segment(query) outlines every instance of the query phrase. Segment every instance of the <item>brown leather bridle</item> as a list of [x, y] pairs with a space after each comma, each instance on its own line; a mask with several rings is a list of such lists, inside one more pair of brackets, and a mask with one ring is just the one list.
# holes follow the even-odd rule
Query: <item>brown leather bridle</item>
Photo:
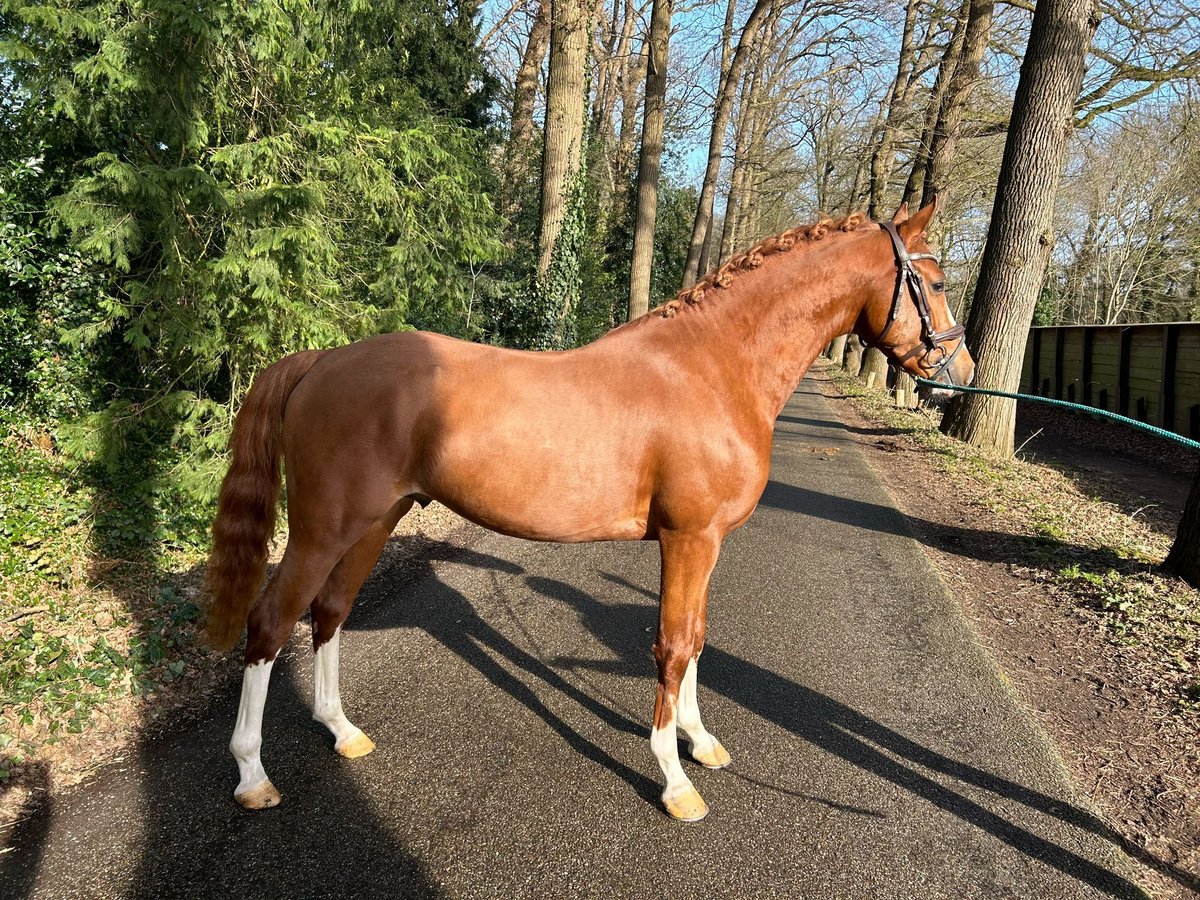
[[[936, 255], [926, 253], [910, 255], [893, 222], [883, 222], [879, 225], [891, 238], [898, 268], [898, 277], [893, 302], [886, 326], [874, 342], [875, 347], [881, 345], [899, 315], [906, 285], [911, 295], [922, 324], [921, 342], [897, 358], [902, 363], [922, 353], [921, 364], [933, 373], [926, 379], [958, 386], [949, 367], [958, 353], [965, 345], [965, 329], [960, 323], [940, 332], [935, 330], [922, 276], [913, 265], [914, 260], [927, 259], [938, 262]], [[944, 344], [958, 338], [958, 345], [951, 351], [947, 351]], [[941, 358], [934, 362], [929, 359], [934, 352], [941, 352]]]

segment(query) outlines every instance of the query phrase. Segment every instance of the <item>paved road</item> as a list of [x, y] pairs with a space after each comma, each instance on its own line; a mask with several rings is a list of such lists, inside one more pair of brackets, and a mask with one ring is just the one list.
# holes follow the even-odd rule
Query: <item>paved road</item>
[[734, 767], [717, 773], [686, 764], [713, 812], [691, 827], [670, 821], [658, 808], [658, 774], [646, 740], [653, 695], [652, 632], [656, 621], [657, 545], [551, 546], [471, 531], [464, 548], [442, 547], [415, 573], [389, 572], [386, 557], [347, 626], [343, 691], [351, 716], [379, 745], [375, 754], [350, 762], [333, 755], [330, 736], [307, 717], [312, 675], [307, 651], [280, 658], [268, 703], [264, 761], [285, 801], [270, 812], [245, 813], [230, 798], [237, 771], [225, 748], [236, 711], [234, 693], [218, 701], [203, 721], [148, 743], [130, 760], [21, 826], [0, 871], [2, 897], [738, 897], [1069, 897], [1138, 895], [1129, 866], [1069, 786], [1065, 774], [931, 570], [900, 515], [822, 398], [804, 383], [779, 421], [772, 481], [752, 522], [728, 541], [711, 590], [709, 645], [699, 668], [704, 719], [734, 755]]

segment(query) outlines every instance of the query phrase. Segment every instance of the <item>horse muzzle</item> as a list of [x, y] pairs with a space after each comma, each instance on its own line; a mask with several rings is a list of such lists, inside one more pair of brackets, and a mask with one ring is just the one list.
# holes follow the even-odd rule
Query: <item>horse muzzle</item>
[[[960, 339], [954, 349], [935, 365], [931, 366], [932, 371], [925, 377], [925, 382], [922, 386], [921, 396], [924, 402], [941, 407], [957, 393], [953, 388], [969, 386], [974, 379], [975, 363], [966, 349], [965, 340]], [[929, 382], [948, 386], [945, 388], [930, 386]]]

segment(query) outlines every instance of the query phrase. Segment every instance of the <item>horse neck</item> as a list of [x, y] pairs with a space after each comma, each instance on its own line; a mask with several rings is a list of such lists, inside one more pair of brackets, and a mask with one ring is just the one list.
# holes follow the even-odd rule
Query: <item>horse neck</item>
[[720, 335], [721, 352], [733, 353], [735, 363], [749, 380], [750, 394], [759, 398], [763, 411], [773, 422], [818, 354], [834, 337], [852, 330], [871, 294], [871, 279], [862, 275], [860, 234], [829, 236], [827, 246], [815, 245], [804, 252], [781, 253], [767, 258], [759, 269], [741, 274], [730, 288], [730, 296], [714, 304], [713, 326]]

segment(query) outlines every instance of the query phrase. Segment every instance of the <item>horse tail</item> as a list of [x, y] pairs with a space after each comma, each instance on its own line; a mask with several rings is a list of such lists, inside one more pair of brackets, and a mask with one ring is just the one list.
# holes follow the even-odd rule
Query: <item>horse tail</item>
[[210, 600], [207, 628], [210, 644], [219, 651], [227, 651], [235, 644], [259, 595], [265, 573], [269, 542], [273, 534], [281, 482], [282, 422], [288, 398], [303, 377], [326, 351], [308, 350], [285, 357], [259, 374], [237, 415], [230, 440], [231, 462], [220, 489], [217, 515], [213, 525], [213, 544], [207, 567], [204, 593]]

